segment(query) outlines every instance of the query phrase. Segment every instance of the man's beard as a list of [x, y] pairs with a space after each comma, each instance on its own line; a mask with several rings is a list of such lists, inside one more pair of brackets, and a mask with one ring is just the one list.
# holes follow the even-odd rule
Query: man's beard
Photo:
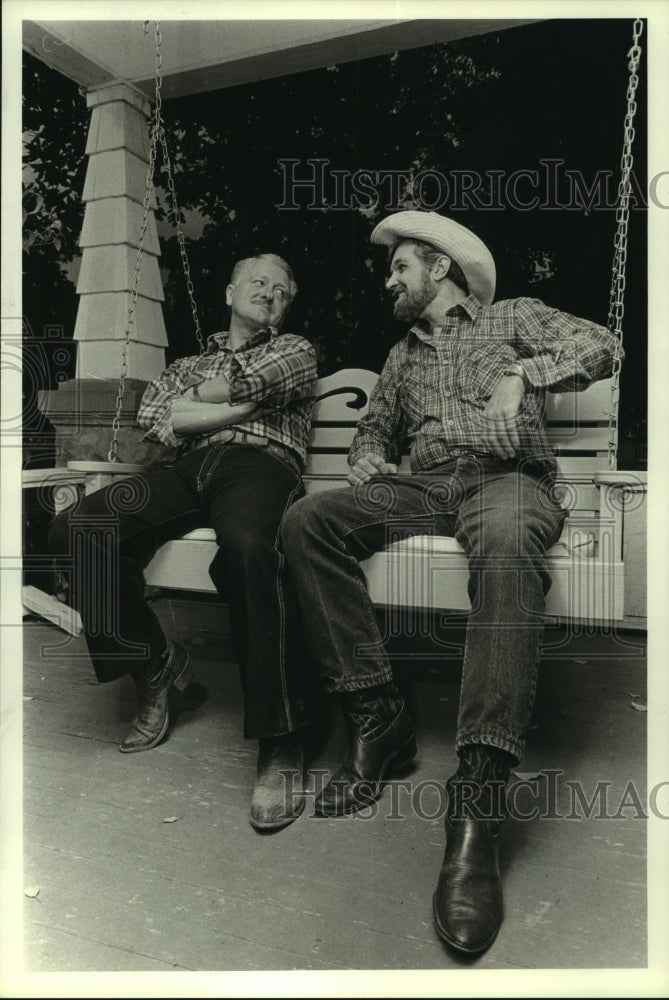
[[437, 292], [431, 285], [428, 273], [423, 273], [421, 287], [417, 292], [411, 293], [406, 291], [394, 301], [393, 313], [395, 318], [403, 322], [411, 322], [419, 317], [436, 296]]

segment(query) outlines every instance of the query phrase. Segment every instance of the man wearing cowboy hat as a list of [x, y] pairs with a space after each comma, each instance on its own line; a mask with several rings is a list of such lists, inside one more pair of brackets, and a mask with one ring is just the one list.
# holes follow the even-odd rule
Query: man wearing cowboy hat
[[[556, 463], [544, 429], [545, 390], [577, 390], [610, 374], [617, 342], [606, 329], [527, 298], [494, 302], [495, 264], [487, 247], [468, 228], [432, 212], [403, 211], [386, 218], [373, 230], [371, 241], [389, 248], [390, 273], [385, 286], [393, 296], [395, 318], [412, 324], [405, 338], [393, 347], [370, 399], [368, 414], [360, 421], [349, 455], [351, 489], [315, 493], [295, 503], [283, 521], [283, 546], [297, 587], [310, 646], [330, 691], [341, 694], [350, 738], [344, 762], [316, 800], [316, 812], [328, 816], [349, 814], [379, 797], [385, 779], [409, 763], [417, 752], [412, 722], [394, 681], [359, 562], [403, 534], [454, 535], [469, 557], [471, 603], [456, 738], [459, 768], [447, 781], [446, 850], [433, 901], [437, 932], [451, 946], [465, 953], [482, 952], [495, 939], [503, 917], [497, 838], [504, 816], [504, 787], [512, 768], [521, 760], [535, 692], [544, 600], [550, 585], [544, 554], [560, 537], [565, 515], [551, 493]], [[409, 446], [411, 474], [398, 474], [399, 455]]]

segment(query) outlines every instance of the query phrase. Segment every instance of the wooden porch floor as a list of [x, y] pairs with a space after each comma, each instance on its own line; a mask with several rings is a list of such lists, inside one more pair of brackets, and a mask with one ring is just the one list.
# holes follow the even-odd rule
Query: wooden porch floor
[[[459, 960], [443, 947], [432, 928], [431, 899], [443, 853], [443, 827], [437, 786], [452, 770], [460, 665], [397, 660], [400, 683], [406, 683], [417, 728], [420, 755], [410, 779], [413, 793], [396, 788], [394, 819], [390, 789], [386, 789], [376, 816], [331, 820], [314, 818], [311, 799], [299, 821], [274, 835], [259, 835], [248, 825], [248, 806], [255, 773], [256, 746], [241, 736], [241, 696], [222, 609], [205, 600], [160, 597], [155, 606], [168, 634], [188, 644], [197, 668], [192, 707], [181, 711], [164, 743], [149, 753], [122, 756], [117, 749], [133, 710], [131, 681], [97, 686], [82, 642], [39, 620], [27, 620], [24, 630], [24, 883], [40, 892], [25, 899], [24, 970], [33, 972], [210, 970], [451, 970], [471, 966], [491, 970], [646, 967], [646, 824], [628, 808], [621, 819], [565, 818], [572, 810], [567, 781], [580, 781], [589, 799], [600, 781], [610, 782], [606, 807], [614, 814], [630, 781], [645, 803], [646, 765], [646, 714], [631, 705], [645, 694], [644, 635], [625, 633], [626, 646], [603, 636], [574, 637], [543, 661], [531, 739], [521, 774], [560, 768], [556, 804], [560, 818], [507, 821], [502, 843], [506, 919], [495, 945], [475, 962]], [[332, 769], [342, 752], [341, 726], [325, 710], [311, 732], [311, 767]], [[546, 632], [552, 644], [565, 638], [562, 629]]]

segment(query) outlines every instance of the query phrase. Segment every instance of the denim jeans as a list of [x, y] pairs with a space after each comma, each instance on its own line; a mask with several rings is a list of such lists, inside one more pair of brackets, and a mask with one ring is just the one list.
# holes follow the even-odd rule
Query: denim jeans
[[244, 692], [244, 735], [248, 738], [268, 737], [296, 730], [304, 724], [304, 644], [298, 606], [278, 543], [280, 521], [286, 509], [304, 492], [297, 466], [276, 447], [218, 445], [193, 451], [170, 467], [154, 467], [142, 475], [120, 480], [84, 498], [79, 505], [53, 519], [48, 546], [70, 579], [71, 603], [81, 615], [90, 656], [99, 681], [109, 681], [134, 670], [160, 653], [166, 641], [160, 624], [145, 597], [143, 570], [161, 544], [198, 527], [213, 526], [219, 549], [208, 571], [221, 597], [229, 604], [231, 628]]
[[520, 761], [534, 701], [545, 597], [550, 585], [544, 554], [560, 537], [565, 514], [551, 496], [552, 481], [519, 471], [503, 462], [469, 457], [452, 461], [427, 474], [378, 476], [363, 486], [312, 494], [298, 501], [285, 516], [282, 531], [283, 546], [299, 596], [308, 644], [330, 692], [344, 692], [391, 681], [392, 673], [359, 562], [384, 546], [389, 539], [419, 534], [454, 535], [467, 554], [469, 566], [469, 595], [473, 605], [468, 624], [459, 710], [456, 749], [475, 742], [501, 747]]

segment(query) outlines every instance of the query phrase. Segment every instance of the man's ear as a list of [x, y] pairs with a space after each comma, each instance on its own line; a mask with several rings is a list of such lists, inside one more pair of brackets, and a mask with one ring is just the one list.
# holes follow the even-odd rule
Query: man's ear
[[440, 281], [447, 277], [451, 264], [451, 258], [444, 254], [439, 257], [433, 267], [432, 272], [432, 276], [435, 281]]
[[231, 305], [234, 288], [235, 287], [233, 284], [229, 284], [226, 289], [226, 305], [229, 306]]

